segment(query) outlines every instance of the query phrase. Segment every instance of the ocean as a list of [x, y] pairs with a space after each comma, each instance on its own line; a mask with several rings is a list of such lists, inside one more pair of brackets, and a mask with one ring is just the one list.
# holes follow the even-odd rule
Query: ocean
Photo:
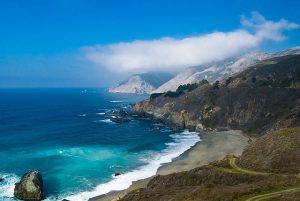
[[[75, 201], [84, 201], [91, 197], [106, 193], [112, 190], [121, 190], [127, 188], [132, 181], [145, 178], [154, 175], [157, 169], [161, 164], [169, 162], [180, 155], [200, 140], [197, 133], [185, 131], [176, 131], [168, 128], [158, 122], [143, 118], [133, 118], [130, 122], [122, 123], [114, 123], [110, 121], [106, 112], [113, 109], [120, 108], [126, 109], [130, 108], [132, 103], [148, 98], [148, 96], [140, 95], [114, 94], [108, 93], [106, 89], [86, 89], [72, 88], [66, 89], [0, 89], [0, 178], [4, 178], [0, 185], [0, 200], [10, 201], [14, 200], [13, 195], [14, 183], [18, 181], [24, 173], [30, 170], [37, 170], [42, 173], [44, 184], [45, 199], [51, 201], [65, 198]], [[160, 126], [161, 130], [152, 130], [156, 126]], [[122, 173], [118, 176], [114, 176], [115, 173]]]

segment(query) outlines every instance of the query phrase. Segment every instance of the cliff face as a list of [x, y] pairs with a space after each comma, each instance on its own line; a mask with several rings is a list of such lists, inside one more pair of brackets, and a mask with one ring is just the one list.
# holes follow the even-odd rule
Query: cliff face
[[164, 122], [169, 125], [180, 128], [187, 128], [193, 130], [232, 129], [239, 129], [249, 133], [255, 133], [260, 134], [270, 130], [297, 125], [299, 125], [300, 109], [300, 55], [280, 57], [264, 61], [255, 65], [243, 72], [222, 82], [219, 86], [204, 85], [197, 88], [190, 92], [186, 92], [178, 97], [169, 97], [164, 94], [150, 100], [146, 100], [136, 104], [133, 108], [135, 112], [145, 115], [151, 116]]

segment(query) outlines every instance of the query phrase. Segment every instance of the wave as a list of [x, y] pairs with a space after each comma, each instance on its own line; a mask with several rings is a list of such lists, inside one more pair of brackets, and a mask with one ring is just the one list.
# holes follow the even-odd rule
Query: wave
[[20, 179], [17, 175], [8, 173], [0, 173], [0, 178], [4, 179], [2, 180], [4, 181], [0, 182], [0, 200], [10, 201], [11, 200], [15, 200], [14, 197], [14, 191], [15, 183], [19, 181]]
[[113, 124], [115, 123], [111, 121], [110, 118], [106, 119], [105, 119], [93, 121], [96, 123], [104, 123]]
[[84, 117], [88, 115], [84, 113], [83, 113], [82, 114], [78, 114], [79, 117]]
[[117, 100], [113, 100], [109, 102], [114, 103], [124, 103], [128, 101]]
[[152, 176], [156, 174], [157, 169], [163, 164], [171, 162], [175, 158], [182, 154], [191, 147], [201, 140], [198, 133], [186, 130], [180, 133], [172, 134], [173, 142], [169, 143], [166, 143], [166, 149], [165, 149], [158, 153], [155, 153], [147, 158], [142, 159], [149, 162], [148, 164], [137, 169], [121, 175], [117, 177], [112, 177], [112, 180], [106, 183], [98, 185], [93, 191], [83, 192], [78, 193], [74, 195], [67, 196], [66, 199], [74, 201], [84, 201], [89, 199], [89, 198], [105, 194], [111, 191], [123, 190], [129, 187], [132, 183], [134, 181], [147, 178]]
[[101, 113], [96, 113], [96, 114], [101, 116], [107, 114], [104, 112], [99, 112]]

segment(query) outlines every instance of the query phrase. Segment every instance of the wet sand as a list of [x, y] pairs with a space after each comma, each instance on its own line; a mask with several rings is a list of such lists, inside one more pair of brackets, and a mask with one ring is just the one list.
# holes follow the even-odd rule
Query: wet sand
[[[157, 170], [157, 174], [164, 175], [183, 171], [187, 171], [200, 166], [206, 165], [215, 160], [219, 160], [230, 154], [240, 155], [243, 150], [248, 143], [249, 138], [242, 135], [240, 131], [236, 131], [230, 130], [231, 131], [209, 132], [200, 134], [201, 141], [192, 147], [180, 156], [169, 163], [163, 165]], [[146, 178], [146, 179], [135, 181], [128, 189], [121, 191], [108, 193], [108, 194], [89, 199], [91, 201], [116, 201], [130, 191], [140, 188], [144, 188], [150, 180], [152, 178]]]

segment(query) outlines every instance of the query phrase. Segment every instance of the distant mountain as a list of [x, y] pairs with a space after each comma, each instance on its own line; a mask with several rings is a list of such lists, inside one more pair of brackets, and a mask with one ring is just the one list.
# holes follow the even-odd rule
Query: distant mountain
[[225, 59], [221, 61], [216, 62], [212, 62], [208, 64], [199, 66], [191, 67], [188, 68], [182, 72], [178, 74], [172, 79], [165, 83], [152, 93], [160, 93], [168, 91], [174, 91], [181, 85], [194, 83], [198, 82], [204, 78], [210, 82], [214, 82], [217, 80], [221, 80], [229, 77], [237, 73], [242, 71], [248, 67], [258, 62], [268, 58], [297, 54], [300, 54], [300, 47], [296, 47], [273, 53], [258, 52], [248, 53], [241, 56]]
[[126, 80], [122, 82], [116, 87], [111, 88], [110, 87], [109, 92], [114, 93], [125, 93], [146, 94], [150, 94], [158, 87], [172, 78], [172, 75], [168, 73], [155, 72], [151, 72], [149, 73], [137, 74], [133, 75]]
[[283, 56], [292, 55], [300, 54], [300, 46], [296, 46], [298, 47], [295, 47], [283, 50], [284, 51], [279, 51], [272, 54], [273, 57], [279, 56]]

